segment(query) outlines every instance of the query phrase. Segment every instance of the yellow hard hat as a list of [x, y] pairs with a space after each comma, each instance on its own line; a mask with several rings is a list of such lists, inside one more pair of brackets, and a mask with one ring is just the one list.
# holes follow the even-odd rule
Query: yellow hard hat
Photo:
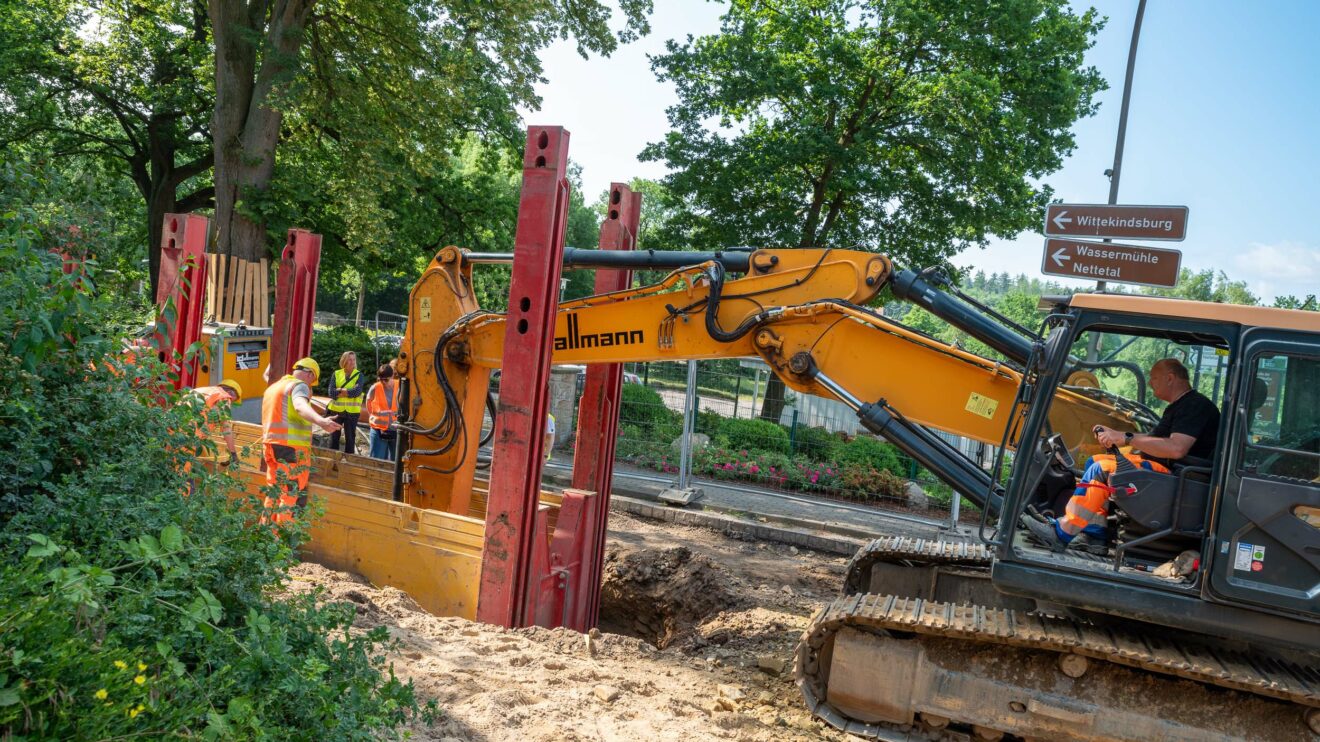
[[219, 385], [223, 387], [227, 387], [233, 391], [240, 401], [243, 397], [243, 393], [241, 385], [235, 379], [224, 379]]
[[303, 369], [312, 371], [314, 375], [313, 384], [318, 383], [320, 374], [319, 365], [312, 357], [306, 357], [296, 362], [293, 366], [294, 370]]

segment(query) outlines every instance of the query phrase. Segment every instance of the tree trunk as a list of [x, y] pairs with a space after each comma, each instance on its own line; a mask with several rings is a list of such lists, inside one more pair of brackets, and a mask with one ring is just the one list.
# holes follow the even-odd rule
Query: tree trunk
[[147, 197], [148, 255], [151, 296], [155, 300], [160, 270], [164, 215], [176, 211], [176, 193], [174, 184], [160, 184], [153, 182], [151, 194]]
[[786, 388], [783, 382], [779, 377], [772, 374], [768, 380], [759, 416], [762, 419], [778, 424], [785, 406], [785, 398]]
[[282, 118], [281, 112], [271, 106], [270, 97], [276, 86], [287, 81], [296, 70], [303, 30], [314, 0], [253, 0], [248, 4], [223, 0], [210, 0], [208, 8], [215, 42], [216, 104], [212, 130], [215, 147], [217, 253], [254, 261], [267, 256], [266, 225], [240, 208], [244, 200], [256, 200], [269, 189], [274, 172], [275, 154]]
[[365, 298], [367, 291], [366, 280], [364, 276], [360, 283], [360, 288], [357, 303], [355, 320], [358, 326], [362, 325], [364, 309]]

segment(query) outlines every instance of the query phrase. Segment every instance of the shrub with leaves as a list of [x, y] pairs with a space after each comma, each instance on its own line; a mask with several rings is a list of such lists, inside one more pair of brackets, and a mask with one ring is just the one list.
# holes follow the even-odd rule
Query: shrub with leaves
[[896, 476], [907, 476], [906, 465], [898, 449], [890, 444], [868, 435], [858, 435], [846, 444], [835, 450], [834, 461], [842, 465], [854, 465], [886, 471]]
[[[175, 396], [160, 405], [153, 391], [135, 382], [134, 368], [156, 375], [163, 370], [148, 357], [131, 369], [119, 364], [108, 299], [96, 296], [96, 265], [88, 262], [86, 275], [64, 275], [48, 235], [60, 233], [47, 214], [10, 210], [0, 233], [0, 375], [7, 380], [0, 388], [0, 507], [0, 739], [89, 739], [171, 736], [234, 738], [372, 739], [388, 734], [418, 708], [411, 686], [400, 683], [383, 663], [384, 632], [349, 633], [353, 611], [343, 605], [317, 605], [314, 597], [278, 597], [306, 526], [273, 529], [255, 524], [254, 502], [229, 496], [237, 484], [227, 472], [210, 472], [201, 459], [217, 455], [213, 444], [198, 439], [200, 405]], [[16, 297], [28, 299], [21, 312], [10, 302]]]
[[622, 388], [622, 399], [620, 407], [620, 428], [629, 426], [637, 431], [640, 438], [644, 438], [667, 445], [682, 432], [682, 418], [680, 414], [668, 408], [660, 394], [647, 386], [636, 384], [625, 384]]
[[387, 363], [397, 355], [398, 348], [396, 344], [382, 341], [379, 350], [374, 343], [371, 334], [364, 329], [351, 325], [341, 325], [324, 330], [318, 330], [313, 334], [310, 353], [320, 367], [322, 374], [317, 386], [318, 392], [328, 390], [329, 382], [335, 370], [339, 368], [339, 360], [343, 352], [352, 351], [357, 355], [357, 367], [362, 375], [365, 391], [376, 379], [378, 349], [380, 363]]
[[790, 441], [788, 433], [782, 426], [765, 420], [732, 418], [722, 421], [719, 430], [719, 438], [731, 449], [757, 449], [773, 453], [786, 454], [790, 453]]

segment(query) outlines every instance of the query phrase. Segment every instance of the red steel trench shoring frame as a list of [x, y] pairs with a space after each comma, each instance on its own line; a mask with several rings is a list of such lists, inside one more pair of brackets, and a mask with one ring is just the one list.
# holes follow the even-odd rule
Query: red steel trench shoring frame
[[[599, 493], [595, 507], [597, 514], [584, 537], [583, 599], [576, 604], [565, 625], [582, 632], [597, 625], [610, 491], [622, 393], [623, 364], [602, 364], [588, 366], [584, 391], [579, 405], [572, 485], [575, 489]], [[624, 183], [611, 183], [608, 214], [600, 229], [599, 250], [635, 250], [643, 194], [632, 192]], [[631, 271], [599, 269], [596, 275], [594, 293], [599, 294], [625, 290], [631, 286]]]
[[[205, 257], [209, 220], [205, 217], [193, 214], [166, 214], [163, 219], [160, 266], [155, 300], [163, 321], [158, 322], [154, 342], [161, 361], [169, 365], [172, 371], [170, 382], [176, 390], [195, 386], [200, 357], [187, 358], [187, 350], [201, 339], [207, 269]], [[173, 317], [165, 316], [167, 308], [173, 311]]]
[[293, 363], [310, 354], [313, 317], [315, 306], [322, 236], [305, 230], [293, 228], [288, 230], [286, 244], [282, 251], [276, 282], [275, 310], [272, 322], [273, 330], [270, 351], [270, 381], [274, 381], [291, 372]]
[[[528, 129], [517, 223], [502, 367], [502, 383], [496, 424], [477, 610], [479, 621], [508, 627], [529, 625], [537, 620], [543, 597], [552, 599], [561, 579], [536, 568], [548, 563], [543, 535], [547, 513], [539, 503], [553, 336], [570, 192], [567, 177], [568, 132], [561, 127], [532, 126]], [[567, 496], [559, 520], [571, 510]], [[548, 596], [544, 596], [545, 577], [551, 577]]]

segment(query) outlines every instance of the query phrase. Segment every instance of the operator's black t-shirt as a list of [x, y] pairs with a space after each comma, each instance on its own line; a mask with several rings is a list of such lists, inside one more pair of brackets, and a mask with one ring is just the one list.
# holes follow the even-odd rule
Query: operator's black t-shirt
[[1212, 458], [1215, 450], [1220, 412], [1211, 400], [1196, 390], [1190, 390], [1177, 400], [1166, 407], [1157, 426], [1147, 434], [1153, 437], [1169, 437], [1174, 433], [1182, 433], [1196, 438], [1187, 455], [1207, 459]]

